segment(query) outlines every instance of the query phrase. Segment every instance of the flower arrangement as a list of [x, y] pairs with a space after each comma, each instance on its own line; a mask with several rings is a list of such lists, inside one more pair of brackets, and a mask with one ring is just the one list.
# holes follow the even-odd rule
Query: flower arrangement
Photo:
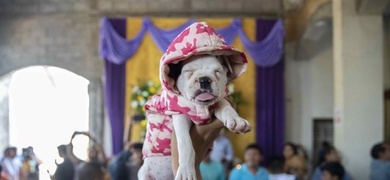
[[148, 99], [155, 94], [160, 91], [160, 85], [158, 84], [153, 83], [153, 81], [147, 81], [143, 83], [138, 83], [141, 85], [137, 85], [132, 88], [131, 103], [131, 108], [134, 110], [135, 114], [132, 118], [134, 121], [139, 123], [141, 129], [140, 134], [141, 141], [143, 141], [145, 137], [146, 131], [146, 127], [147, 121], [145, 115], [145, 110], [144, 106]]
[[149, 97], [155, 95], [160, 89], [160, 85], [158, 84], [153, 83], [153, 81], [148, 81], [138, 86], [139, 85], [137, 85], [132, 88], [131, 103], [131, 107], [135, 112], [137, 114], [145, 114], [145, 111], [144, 106]]

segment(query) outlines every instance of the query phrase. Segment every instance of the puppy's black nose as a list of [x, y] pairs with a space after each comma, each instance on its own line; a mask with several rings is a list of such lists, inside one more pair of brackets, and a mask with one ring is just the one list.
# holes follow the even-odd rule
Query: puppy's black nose
[[204, 77], [200, 77], [199, 80], [200, 85], [201, 89], [209, 89], [212, 81], [209, 77], [205, 76]]

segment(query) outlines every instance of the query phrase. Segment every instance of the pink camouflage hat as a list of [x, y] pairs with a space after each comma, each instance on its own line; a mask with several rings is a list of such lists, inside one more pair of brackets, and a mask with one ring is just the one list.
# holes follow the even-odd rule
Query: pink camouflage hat
[[175, 80], [169, 76], [171, 70], [169, 64], [176, 64], [192, 56], [197, 55], [206, 55], [225, 56], [229, 62], [232, 71], [229, 75], [229, 81], [234, 80], [245, 72], [247, 68], [247, 60], [245, 54], [241, 51], [232, 46], [226, 44], [225, 40], [223, 39], [221, 35], [217, 34], [215, 30], [204, 22], [195, 22], [180, 33], [172, 42], [169, 46], [165, 53], [162, 57], [160, 61], [160, 80], [162, 84], [164, 89], [178, 93], [173, 87], [174, 87]]

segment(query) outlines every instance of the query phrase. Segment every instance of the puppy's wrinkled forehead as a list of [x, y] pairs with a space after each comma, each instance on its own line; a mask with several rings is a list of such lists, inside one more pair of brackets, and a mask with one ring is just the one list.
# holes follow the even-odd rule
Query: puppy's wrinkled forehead
[[205, 55], [201, 55], [203, 56], [194, 56], [188, 59], [183, 61], [181, 64], [182, 71], [201, 68], [206, 69], [215, 69], [221, 67], [222, 67], [222, 60], [219, 58], [215, 56]]

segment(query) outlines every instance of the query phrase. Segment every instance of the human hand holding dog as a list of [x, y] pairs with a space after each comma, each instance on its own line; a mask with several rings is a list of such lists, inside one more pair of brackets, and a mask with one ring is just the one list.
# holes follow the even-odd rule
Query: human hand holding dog
[[[195, 161], [194, 166], [195, 164], [196, 175], [197, 179], [201, 179], [200, 170], [199, 171], [199, 166], [201, 162], [210, 150], [210, 148], [212, 145], [214, 141], [219, 135], [219, 133], [224, 126], [222, 122], [218, 120], [214, 120], [210, 123], [205, 125], [200, 126], [194, 125], [193, 124], [190, 130], [190, 136], [193, 146], [195, 153]], [[172, 164], [174, 173], [175, 175], [178, 170], [179, 166], [179, 162], [178, 147], [176, 135], [175, 131], [174, 129], [172, 136], [171, 148], [172, 150]]]
[[179, 166], [175, 176], [175, 180], [196, 180], [195, 161], [195, 151], [192, 145], [192, 141], [189, 133], [190, 131], [191, 126], [192, 122], [186, 115], [180, 114], [178, 115], [174, 115], [172, 116], [173, 122], [173, 126], [174, 132], [175, 130], [178, 135], [177, 140], [177, 146], [181, 148], [178, 149], [179, 165]]

